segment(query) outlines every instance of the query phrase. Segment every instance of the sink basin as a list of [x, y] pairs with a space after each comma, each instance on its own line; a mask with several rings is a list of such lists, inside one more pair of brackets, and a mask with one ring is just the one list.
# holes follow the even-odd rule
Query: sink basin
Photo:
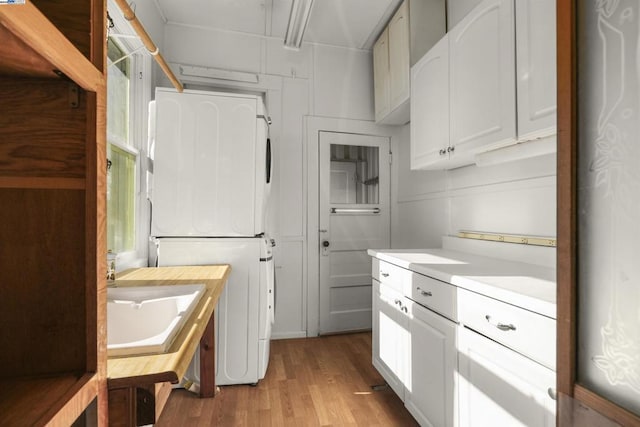
[[107, 350], [108, 356], [120, 356], [165, 353], [204, 293], [205, 289], [205, 284], [189, 284], [187, 285], [149, 286], [113, 288], [107, 288]]

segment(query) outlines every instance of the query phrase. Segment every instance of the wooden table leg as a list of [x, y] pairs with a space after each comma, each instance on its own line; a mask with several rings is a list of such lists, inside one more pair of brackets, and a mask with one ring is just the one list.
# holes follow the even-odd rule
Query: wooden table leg
[[211, 315], [200, 341], [200, 397], [214, 397], [216, 388], [215, 383], [215, 309]]

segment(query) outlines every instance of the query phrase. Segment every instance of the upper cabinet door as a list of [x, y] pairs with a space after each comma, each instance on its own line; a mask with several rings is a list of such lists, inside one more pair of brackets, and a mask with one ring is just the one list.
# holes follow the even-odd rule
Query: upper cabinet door
[[449, 146], [449, 51], [448, 38], [446, 35], [411, 68], [411, 84], [412, 88], [411, 105], [411, 169], [425, 169], [437, 164], [442, 167], [440, 161], [449, 158], [447, 150]]
[[518, 0], [515, 5], [516, 17], [517, 66], [518, 118], [518, 139], [522, 140], [556, 134], [556, 27], [555, 10], [556, 2], [552, 0]]
[[449, 33], [450, 46], [451, 122], [451, 145], [456, 154], [482, 149], [488, 149], [512, 143], [516, 138], [515, 64], [513, 0], [484, 0]]
[[373, 51], [374, 79], [375, 120], [379, 121], [387, 115], [390, 111], [389, 88], [389, 48], [388, 27], [380, 36], [374, 46]]
[[409, 10], [408, 1], [405, 0], [395, 14], [389, 24], [388, 28], [389, 48], [390, 100], [390, 109], [393, 110], [409, 98], [410, 86], [409, 75], [410, 54], [409, 37]]

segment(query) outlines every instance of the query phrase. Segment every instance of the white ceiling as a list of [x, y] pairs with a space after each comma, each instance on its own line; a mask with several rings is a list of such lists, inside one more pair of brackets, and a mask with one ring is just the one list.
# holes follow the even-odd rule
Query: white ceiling
[[[206, 27], [279, 38], [284, 38], [292, 0], [155, 0], [160, 10], [167, 22]], [[308, 42], [355, 48], [370, 49], [377, 36], [401, 0], [315, 0], [304, 40]]]

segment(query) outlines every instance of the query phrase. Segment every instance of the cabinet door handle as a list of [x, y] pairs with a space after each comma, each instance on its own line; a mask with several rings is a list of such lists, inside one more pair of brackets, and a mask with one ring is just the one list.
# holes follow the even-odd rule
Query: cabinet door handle
[[453, 146], [451, 146], [447, 148], [447, 152], [453, 152], [455, 149], [455, 147]]
[[421, 295], [423, 296], [427, 296], [431, 297], [432, 296], [432, 292], [423, 290], [419, 287], [417, 287], [417, 290], [420, 291]]
[[401, 305], [401, 301], [397, 299], [394, 301], [395, 306], [396, 305]]
[[384, 277], [388, 277], [389, 275], [389, 273], [381, 272], [381, 275]]
[[404, 313], [408, 313], [408, 308], [406, 306], [402, 306], [404, 307], [401, 307], [401, 309]]
[[509, 324], [499, 323], [501, 322], [494, 323], [491, 321], [491, 317], [490, 315], [486, 315], [485, 317], [487, 321], [488, 322], [500, 330], [505, 331], [509, 331], [511, 330], [515, 332], [516, 328], [513, 324]]

